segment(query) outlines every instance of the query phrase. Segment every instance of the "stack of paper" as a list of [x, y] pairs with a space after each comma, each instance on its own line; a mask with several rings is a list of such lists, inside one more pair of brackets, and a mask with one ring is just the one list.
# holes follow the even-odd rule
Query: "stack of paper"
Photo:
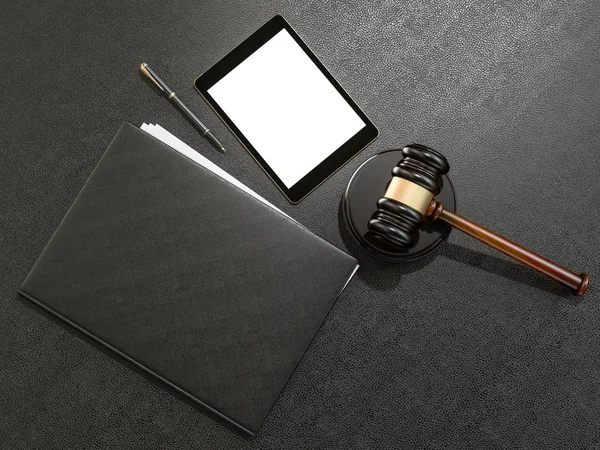
[[234, 185], [246, 192], [250, 195], [283, 214], [287, 217], [291, 217], [269, 202], [218, 166], [203, 156], [159, 125], [148, 124], [144, 123], [140, 128], [144, 131], [163, 142], [187, 157]]

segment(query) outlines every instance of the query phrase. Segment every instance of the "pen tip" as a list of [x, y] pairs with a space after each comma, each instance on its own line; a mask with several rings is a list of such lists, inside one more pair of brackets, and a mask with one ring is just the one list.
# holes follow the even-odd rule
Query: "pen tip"
[[147, 64], [144, 62], [140, 65], [140, 70], [144, 68]]
[[225, 148], [222, 146], [221, 145], [221, 149], [220, 149], [223, 154], [227, 153], [226, 152]]

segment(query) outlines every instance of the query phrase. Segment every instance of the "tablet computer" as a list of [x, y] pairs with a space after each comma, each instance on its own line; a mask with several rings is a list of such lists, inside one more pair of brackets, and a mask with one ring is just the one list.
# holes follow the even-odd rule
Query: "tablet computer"
[[237, 137], [292, 204], [300, 201], [378, 136], [378, 130], [283, 18], [278, 14], [206, 72], [195, 80], [195, 87]]

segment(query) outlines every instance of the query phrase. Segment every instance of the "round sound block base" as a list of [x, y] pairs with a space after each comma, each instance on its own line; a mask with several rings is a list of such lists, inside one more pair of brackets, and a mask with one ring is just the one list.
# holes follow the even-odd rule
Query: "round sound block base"
[[[388, 245], [384, 242], [373, 237], [369, 232], [367, 225], [373, 214], [377, 209], [376, 204], [378, 199], [383, 196], [392, 177], [391, 170], [403, 158], [401, 150], [389, 150], [376, 155], [364, 162], [355, 172], [349, 182], [342, 200], [343, 215], [347, 224], [353, 235], [365, 250], [380, 259], [391, 262], [403, 262], [412, 261], [428, 254], [434, 250], [448, 238], [451, 228], [442, 221], [427, 220], [420, 230], [419, 240], [415, 246], [406, 250], [401, 250]], [[448, 176], [443, 176], [443, 189], [435, 198], [444, 204], [444, 209], [455, 211], [456, 204], [454, 190]]]

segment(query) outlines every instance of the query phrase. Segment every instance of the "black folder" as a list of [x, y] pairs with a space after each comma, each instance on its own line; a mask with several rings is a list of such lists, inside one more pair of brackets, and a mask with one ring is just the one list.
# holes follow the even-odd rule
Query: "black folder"
[[22, 285], [19, 293], [249, 434], [256, 432], [337, 298], [357, 268], [357, 261], [294, 221], [131, 124], [123, 124]]

